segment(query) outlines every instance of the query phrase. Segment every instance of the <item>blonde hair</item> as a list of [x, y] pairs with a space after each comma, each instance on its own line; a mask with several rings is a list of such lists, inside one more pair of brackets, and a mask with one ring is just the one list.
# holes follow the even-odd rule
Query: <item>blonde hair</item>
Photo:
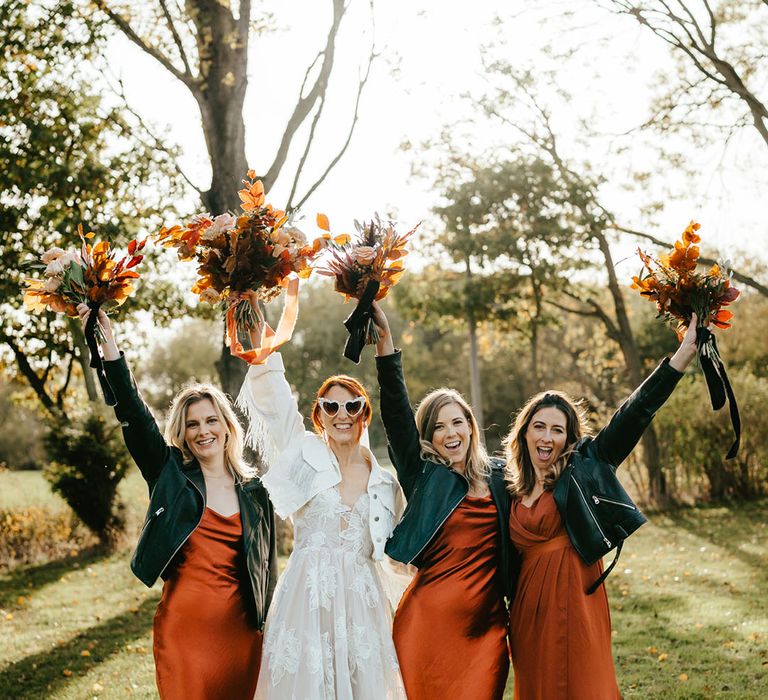
[[255, 468], [245, 462], [243, 455], [243, 431], [227, 396], [213, 385], [207, 384], [192, 384], [182, 389], [175, 397], [169, 410], [165, 433], [166, 442], [180, 449], [185, 463], [190, 463], [195, 459], [186, 443], [185, 437], [187, 412], [190, 406], [200, 401], [210, 400], [217, 415], [227, 428], [227, 436], [225, 442], [225, 463], [236, 482], [242, 483], [256, 476], [258, 472]]
[[521, 497], [531, 493], [536, 484], [536, 473], [528, 451], [526, 433], [535, 414], [543, 408], [554, 407], [561, 411], [566, 418], [566, 441], [564, 449], [556, 461], [552, 464], [543, 484], [545, 490], [552, 490], [566, 466], [578, 440], [586, 433], [586, 420], [584, 411], [581, 405], [563, 392], [552, 390], [536, 394], [519, 411], [514, 422], [502, 443], [506, 460], [505, 479], [508, 491], [514, 496]]
[[446, 388], [441, 388], [431, 392], [424, 397], [416, 410], [415, 419], [420, 438], [421, 457], [449, 465], [449, 461], [439, 455], [432, 443], [432, 439], [440, 410], [447, 405], [454, 404], [458, 405], [470, 426], [471, 431], [464, 473], [472, 486], [477, 487], [485, 484], [490, 476], [489, 458], [480, 438], [480, 428], [469, 405], [461, 394], [454, 389]]

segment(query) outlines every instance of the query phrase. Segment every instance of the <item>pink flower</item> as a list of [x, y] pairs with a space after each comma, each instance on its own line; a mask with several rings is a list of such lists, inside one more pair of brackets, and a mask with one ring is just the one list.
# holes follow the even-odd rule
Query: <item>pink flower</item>
[[226, 213], [216, 216], [213, 220], [212, 224], [208, 227], [202, 235], [200, 240], [207, 241], [212, 240], [222, 233], [233, 228], [236, 222], [236, 217]]
[[64, 250], [58, 247], [54, 246], [47, 251], [43, 254], [41, 259], [43, 263], [47, 265], [60, 257], [65, 254]]
[[53, 293], [61, 286], [62, 282], [61, 278], [57, 277], [48, 277], [45, 282], [44, 289], [46, 292]]
[[368, 265], [373, 262], [377, 251], [372, 246], [358, 246], [352, 251], [352, 255], [355, 261], [356, 262], [361, 265]]

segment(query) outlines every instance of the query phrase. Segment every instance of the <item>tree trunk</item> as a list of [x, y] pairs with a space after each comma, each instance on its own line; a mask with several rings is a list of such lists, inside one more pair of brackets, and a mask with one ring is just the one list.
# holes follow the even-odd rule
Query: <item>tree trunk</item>
[[90, 355], [84, 334], [78, 322], [73, 319], [68, 319], [69, 325], [77, 355], [77, 360], [82, 370], [84, 380], [88, 397], [91, 402], [99, 401], [99, 393], [93, 371], [90, 365], [89, 359]]
[[[482, 402], [482, 393], [479, 366], [479, 355], [478, 351], [476, 321], [472, 310], [471, 303], [467, 303], [467, 315], [469, 347], [470, 391], [470, 400], [475, 418], [481, 430], [480, 439], [484, 444], [484, 424]], [[467, 256], [465, 262], [466, 266], [467, 292], [469, 292], [472, 279], [470, 260]]]
[[541, 286], [536, 277], [536, 270], [532, 267], [532, 276], [531, 281], [535, 312], [531, 323], [530, 348], [531, 375], [527, 383], [529, 395], [532, 395], [538, 391], [540, 385], [538, 355], [539, 323], [542, 312], [542, 295]]
[[[243, 116], [244, 101], [247, 85], [247, 50], [248, 42], [247, 27], [243, 35], [242, 26], [224, 4], [203, 2], [194, 2], [194, 11], [190, 13], [197, 29], [198, 48], [201, 59], [201, 73], [205, 78], [205, 89], [193, 90], [201, 114], [202, 126], [211, 163], [212, 173], [210, 189], [201, 194], [204, 205], [213, 216], [229, 211], [238, 212], [240, 204], [238, 190], [242, 189], [241, 181], [246, 175], [248, 167], [245, 151], [245, 122]], [[237, 396], [247, 368], [240, 359], [232, 357], [225, 341], [216, 365], [222, 390], [233, 398]], [[264, 183], [266, 189], [270, 183]]]
[[[637, 388], [645, 378], [639, 354], [630, 325], [620, 286], [616, 277], [611, 251], [607, 240], [601, 231], [593, 234], [603, 255], [608, 276], [608, 285], [612, 298], [618, 327], [616, 331], [617, 337], [632, 385]], [[664, 505], [668, 500], [669, 496], [666, 479], [661, 464], [660, 448], [655, 430], [652, 424], [644, 431], [642, 439], [649, 484], [649, 500], [658, 505]]]

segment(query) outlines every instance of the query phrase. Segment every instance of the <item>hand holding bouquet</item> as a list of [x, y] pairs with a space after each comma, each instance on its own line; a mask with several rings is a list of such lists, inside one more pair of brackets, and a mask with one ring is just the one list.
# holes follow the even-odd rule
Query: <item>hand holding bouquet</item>
[[[266, 204], [263, 186], [251, 169], [239, 193], [243, 213], [237, 216], [228, 212], [217, 216], [199, 215], [185, 226], [163, 227], [156, 238], [167, 247], [177, 247], [179, 260], [196, 260], [198, 278], [192, 288], [202, 301], [214, 304], [220, 302], [225, 305], [228, 341], [231, 353], [253, 364], [260, 364], [276, 349], [291, 338], [298, 310], [298, 278], [308, 277], [311, 271], [309, 264], [319, 251], [320, 243], [309, 245], [303, 233], [291, 225], [285, 213]], [[287, 298], [277, 331], [273, 331], [265, 321], [260, 305], [276, 298], [286, 287]], [[250, 350], [244, 350], [238, 336], [247, 336], [256, 328], [261, 329], [261, 340]]]
[[[344, 295], [346, 301], [353, 298], [359, 300], [356, 308], [344, 322], [350, 334], [343, 353], [346, 357], [357, 363], [364, 345], [377, 343], [376, 327], [373, 321], [372, 303], [384, 298], [404, 273], [403, 258], [407, 253], [406, 244], [419, 225], [404, 234], [397, 234], [393, 222], [383, 223], [377, 215], [368, 223], [355, 221], [356, 233], [354, 237], [341, 236], [327, 242], [325, 260], [316, 268], [318, 273], [333, 277], [336, 291]], [[330, 227], [327, 217], [319, 213], [317, 218], [318, 226], [329, 233]], [[325, 238], [330, 239], [330, 232]]]
[[715, 337], [707, 327], [708, 323], [724, 329], [729, 328], [733, 314], [725, 308], [738, 298], [740, 292], [731, 284], [731, 273], [725, 266], [716, 264], [706, 272], [697, 272], [700, 237], [697, 233], [701, 225], [692, 221], [683, 233], [682, 240], [676, 241], [673, 250], [656, 258], [638, 248], [638, 253], [643, 263], [643, 269], [639, 275], [634, 277], [631, 287], [657, 306], [658, 317], [674, 325], [680, 337], [695, 313], [698, 319], [697, 344], [700, 363], [706, 379], [713, 409], [717, 410], [724, 405], [727, 397], [736, 438], [727, 455], [728, 460], [737, 454], [740, 438], [740, 420], [736, 400], [718, 351]]
[[41, 264], [31, 265], [44, 270], [42, 278], [27, 278], [24, 293], [24, 303], [31, 312], [39, 312], [49, 310], [64, 313], [71, 317], [77, 317], [76, 305], [84, 303], [92, 310], [84, 330], [91, 357], [90, 366], [96, 370], [108, 405], [115, 405], [114, 397], [103, 375], [103, 365], [98, 350], [96, 337], [100, 330], [96, 322], [99, 308], [108, 313], [123, 304], [133, 291], [133, 281], [141, 276], [133, 269], [144, 259], [140, 252], [146, 244], [146, 239], [140, 242], [133, 240], [128, 244], [128, 254], [118, 260], [108, 241], [101, 241], [91, 245], [88, 241], [96, 235], [92, 232], [84, 234], [82, 225], [78, 225], [78, 231], [82, 244], [80, 249], [64, 250], [55, 246], [41, 255]]

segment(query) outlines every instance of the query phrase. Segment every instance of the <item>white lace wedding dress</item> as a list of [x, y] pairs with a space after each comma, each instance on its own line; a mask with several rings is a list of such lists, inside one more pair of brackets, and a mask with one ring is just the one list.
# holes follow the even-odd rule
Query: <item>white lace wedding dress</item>
[[321, 491], [294, 515], [294, 550], [276, 589], [265, 631], [263, 656], [255, 700], [401, 700], [406, 698], [392, 639], [392, 616], [380, 575], [380, 567], [372, 558], [373, 547], [369, 525], [369, 494], [364, 492], [351, 509], [343, 503], [336, 486]]

